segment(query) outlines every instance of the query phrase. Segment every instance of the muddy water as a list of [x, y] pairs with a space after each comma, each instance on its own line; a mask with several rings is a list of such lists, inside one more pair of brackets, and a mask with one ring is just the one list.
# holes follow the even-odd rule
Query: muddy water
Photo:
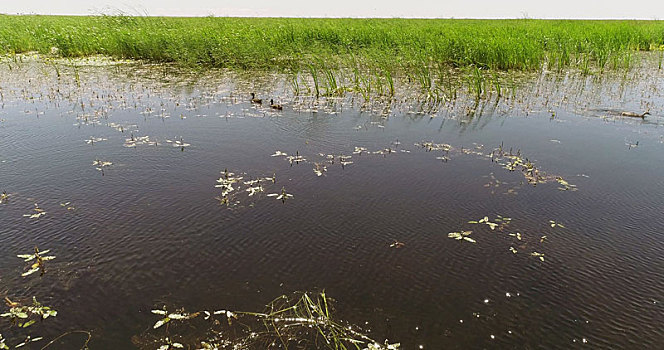
[[[15, 299], [35, 297], [58, 310], [58, 316], [23, 331], [2, 324], [2, 336], [17, 344], [28, 334], [49, 339], [72, 329], [92, 332], [91, 349], [133, 348], [132, 337], [150, 333], [156, 319], [149, 311], [164, 305], [200, 309], [260, 310], [277, 295], [306, 290], [324, 290], [336, 300], [337, 317], [364, 327], [374, 339], [401, 343], [404, 349], [477, 348], [664, 348], [664, 220], [664, 139], [660, 72], [650, 74], [648, 80], [571, 78], [536, 78], [511, 99], [478, 105], [464, 101], [424, 113], [415, 98], [363, 106], [359, 98], [326, 99], [292, 98], [281, 85], [209, 75], [200, 80], [184, 79], [148, 68], [104, 66], [86, 66], [77, 73], [64, 67], [59, 80], [48, 64], [15, 64], [1, 69], [0, 188], [11, 195], [0, 207], [0, 294]], [[248, 197], [247, 186], [237, 185], [228, 205], [219, 205], [220, 188], [214, 188], [224, 169], [249, 179], [274, 176], [277, 182], [264, 181], [265, 192]], [[520, 170], [508, 171], [505, 160], [491, 159], [502, 144], [502, 151], [529, 159], [548, 179], [532, 186]], [[58, 257], [48, 262], [45, 276], [20, 277], [24, 264], [16, 255], [30, 252], [36, 244]], [[255, 90], [264, 99], [272, 97], [285, 105], [282, 112], [250, 103], [248, 93]], [[493, 223], [498, 215], [511, 218], [510, 224], [492, 230], [489, 225], [467, 223], [487, 217]], [[645, 120], [619, 117], [616, 110], [652, 111]], [[448, 238], [448, 233], [468, 230], [476, 243]], [[284, 203], [266, 195], [283, 189], [294, 196]], [[271, 156], [277, 150], [307, 159], [290, 165], [285, 156]], [[450, 145], [450, 152], [422, 147], [422, 141]], [[82, 337], [68, 336], [61, 348], [81, 346]], [[92, 164], [96, 160], [112, 162], [101, 172]], [[340, 165], [339, 155], [352, 156], [352, 164]], [[32, 219], [35, 203], [47, 213]], [[575, 186], [564, 190], [556, 176]], [[356, 146], [367, 150], [353, 155]], [[148, 135], [150, 142], [135, 142]]]

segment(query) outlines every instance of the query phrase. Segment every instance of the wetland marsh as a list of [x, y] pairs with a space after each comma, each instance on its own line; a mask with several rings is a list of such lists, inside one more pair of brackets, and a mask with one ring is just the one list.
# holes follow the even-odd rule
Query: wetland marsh
[[[373, 74], [348, 69], [326, 70], [314, 65], [301, 71], [240, 72], [221, 68], [199, 69], [138, 61], [116, 61], [106, 58], [77, 59], [38, 55], [10, 55], [0, 61], [0, 199], [0, 296], [7, 299], [0, 325], [0, 345], [29, 347], [110, 349], [239, 348], [302, 348], [415, 349], [470, 348], [661, 348], [664, 344], [664, 265], [662, 261], [664, 222], [664, 73], [657, 66], [662, 52], [635, 54], [629, 66], [606, 71], [578, 66], [508, 74], [473, 66], [476, 71]], [[625, 111], [651, 114], [643, 118], [624, 115]]]

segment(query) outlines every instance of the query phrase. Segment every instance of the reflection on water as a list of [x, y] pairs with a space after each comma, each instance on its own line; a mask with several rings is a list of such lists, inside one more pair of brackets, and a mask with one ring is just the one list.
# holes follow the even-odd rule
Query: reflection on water
[[[0, 150], [0, 218], [0, 297], [31, 300], [32, 296], [57, 311], [57, 317], [35, 325], [33, 334], [50, 339], [71, 330], [91, 330], [90, 348], [131, 348], [133, 336], [149, 333], [161, 337], [167, 327], [152, 329], [155, 320], [150, 310], [166, 305], [187, 310], [262, 310], [274, 297], [296, 291], [323, 290], [335, 300], [339, 318], [365, 328], [373, 339], [400, 342], [403, 348], [576, 347], [662, 348], [663, 338], [664, 244], [661, 239], [664, 186], [662, 73], [646, 71], [605, 78], [543, 75], [525, 81], [516, 93], [479, 102], [462, 98], [433, 106], [407, 90], [393, 99], [377, 98], [367, 102], [357, 96], [323, 99], [290, 96], [282, 78], [246, 79], [227, 72], [170, 73], [168, 68], [137, 65], [90, 65], [77, 68], [78, 82], [63, 68], [59, 79], [43, 64], [30, 62], [1, 68]], [[21, 277], [23, 265], [16, 257], [37, 247], [49, 247], [59, 258], [46, 262], [46, 274]], [[1, 332], [10, 345], [21, 343], [25, 330], [9, 326]], [[283, 102], [283, 111], [250, 101], [253, 90], [258, 98]], [[86, 337], [82, 333], [62, 341], [71, 348], [83, 343]], [[620, 116], [622, 110], [651, 112], [645, 119]]]

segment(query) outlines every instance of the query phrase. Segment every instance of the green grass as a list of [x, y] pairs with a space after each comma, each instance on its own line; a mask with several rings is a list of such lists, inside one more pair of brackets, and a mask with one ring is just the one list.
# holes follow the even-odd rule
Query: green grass
[[[628, 51], [660, 49], [664, 43], [664, 21], [635, 21], [519, 20], [436, 20], [414, 19], [300, 19], [278, 18], [182, 18], [107, 16], [20, 16], [0, 15], [0, 52], [12, 54], [34, 51], [46, 54], [57, 46], [59, 56], [76, 57], [100, 54], [114, 57], [242, 69], [308, 72], [313, 65], [319, 69], [353, 68], [356, 63], [364, 69], [372, 69], [389, 74], [397, 70], [407, 70], [429, 80], [428, 73], [421, 67], [477, 67], [484, 70], [538, 70], [546, 63], [551, 67], [562, 69], [573, 66], [587, 68], [589, 64], [603, 68], [616, 68], [629, 63]], [[334, 90], [334, 82], [323, 73], [319, 78]]]

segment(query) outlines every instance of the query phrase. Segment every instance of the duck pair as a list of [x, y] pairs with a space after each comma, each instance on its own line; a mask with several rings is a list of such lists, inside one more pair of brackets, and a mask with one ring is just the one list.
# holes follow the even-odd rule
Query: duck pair
[[[272, 98], [270, 101], [270, 108], [277, 110], [283, 110], [283, 106], [280, 104], [275, 104]], [[256, 98], [255, 93], [252, 92], [251, 95], [251, 102], [257, 104], [262, 104], [262, 99]]]

